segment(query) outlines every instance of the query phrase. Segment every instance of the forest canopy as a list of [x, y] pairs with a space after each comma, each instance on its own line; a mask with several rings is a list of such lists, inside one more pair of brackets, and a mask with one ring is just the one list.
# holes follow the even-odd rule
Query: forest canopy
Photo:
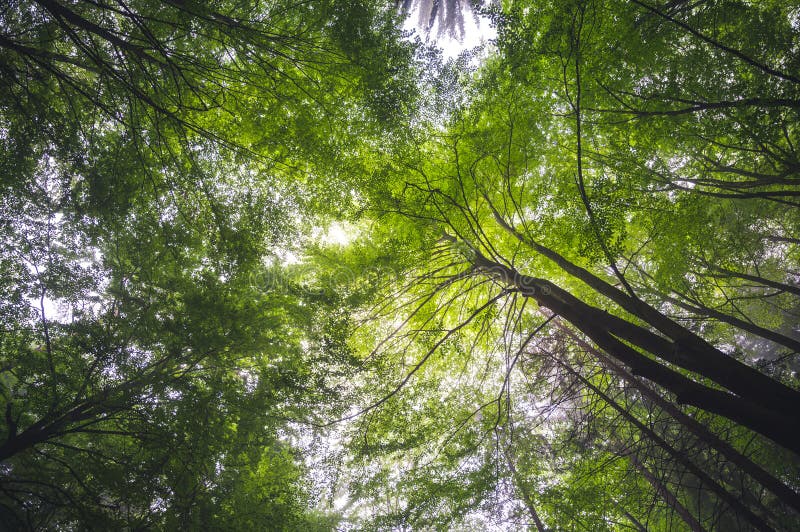
[[[371, 0], [282, 1], [11, 0], [0, 7], [0, 528], [12, 530], [755, 530], [797, 530], [800, 526], [800, 12], [795, 2], [629, 0], [380, 2]], [[497, 32], [492, 42], [447, 60], [426, 31], [463, 36], [465, 18], [479, 16]], [[417, 33], [402, 29], [407, 15], [425, 22]]]

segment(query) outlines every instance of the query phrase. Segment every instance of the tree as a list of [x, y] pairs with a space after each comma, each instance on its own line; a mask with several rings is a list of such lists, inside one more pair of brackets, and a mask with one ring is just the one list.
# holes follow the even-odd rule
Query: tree
[[59, 2], [11, 2], [0, 11], [0, 110], [3, 178], [0, 211], [4, 245], [0, 255], [3, 312], [0, 445], [0, 520], [14, 528], [182, 528], [293, 529], [324, 525], [325, 517], [309, 514], [310, 494], [301, 457], [291, 444], [289, 420], [308, 418], [315, 403], [330, 403], [336, 394], [308, 359], [343, 358], [327, 351], [336, 332], [328, 300], [292, 284], [278, 284], [281, 251], [306, 232], [307, 207], [317, 205], [319, 219], [353, 208], [348, 189], [340, 182], [331, 187], [311, 177], [336, 168], [340, 173], [370, 165], [351, 154], [396, 123], [414, 99], [410, 80], [412, 45], [400, 43], [389, 12], [369, 2], [245, 3]]
[[[633, 474], [641, 477], [636, 489], [661, 497], [660, 520], [674, 512], [689, 528], [751, 527], [762, 530], [796, 527], [798, 434], [796, 364], [796, 209], [797, 81], [791, 73], [799, 58], [789, 43], [798, 36], [789, 4], [673, 3], [665, 7], [647, 3], [575, 2], [523, 4], [497, 11], [499, 55], [487, 61], [475, 79], [476, 97], [442, 124], [432, 124], [414, 145], [398, 150], [391, 182], [374, 191], [372, 245], [395, 251], [403, 281], [388, 286], [372, 316], [394, 323], [358, 337], [379, 378], [373, 378], [356, 422], [372, 440], [397, 442], [386, 449], [371, 449], [359, 433], [351, 445], [385, 466], [370, 477], [385, 489], [437, 494], [433, 500], [408, 496], [390, 516], [400, 523], [423, 525], [434, 519], [464, 520], [470, 510], [449, 501], [449, 493], [425, 488], [425, 478], [466, 478], [465, 471], [483, 472], [461, 503], [474, 511], [491, 500], [495, 517], [517, 504], [495, 502], [490, 494], [504, 493], [536, 512], [545, 527], [579, 523], [581, 515], [593, 515], [582, 526], [593, 530], [606, 518], [636, 526], [650, 519], [630, 493], [611, 491], [600, 507], [590, 494], [570, 496], [580, 510], [552, 507], [524, 495], [543, 491], [525, 488], [543, 465], [509, 467], [509, 441], [503, 433], [536, 427], [544, 439], [564, 438], [579, 457], [604, 455], [622, 469], [586, 472], [599, 489]], [[553, 333], [554, 322], [567, 329], [547, 362], [526, 371], [524, 364]], [[544, 485], [568, 486], [575, 470], [559, 467]], [[631, 438], [610, 445], [622, 425]], [[608, 390], [626, 389], [623, 402]], [[401, 468], [401, 477], [380, 475]], [[540, 421], [548, 407], [553, 420]], [[769, 31], [768, 45], [757, 40]]]

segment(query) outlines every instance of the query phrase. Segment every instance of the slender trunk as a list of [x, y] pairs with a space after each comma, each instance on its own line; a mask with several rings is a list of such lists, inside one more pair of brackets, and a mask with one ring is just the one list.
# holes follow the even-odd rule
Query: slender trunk
[[796, 295], [800, 295], [800, 287], [779, 282], [764, 278], [760, 276], [737, 272], [729, 269], [718, 267], [711, 268], [716, 272], [711, 274], [712, 276], [717, 277], [729, 278], [731, 277], [755, 282], [762, 285], [779, 290], [791, 293]]
[[[721, 322], [729, 324], [760, 337], [784, 346], [795, 351], [800, 352], [800, 341], [794, 339], [772, 330], [762, 327], [750, 322], [708, 307], [700, 302], [692, 299], [685, 295], [674, 290], [673, 291], [679, 298], [673, 297], [663, 292], [651, 288], [650, 291], [665, 300], [686, 310], [695, 314], [711, 317]], [[640, 273], [652, 279], [647, 273], [640, 270]]]
[[769, 66], [745, 54], [739, 50], [729, 47], [720, 42], [709, 37], [685, 23], [661, 11], [657, 8], [638, 0], [632, 0], [632, 2], [638, 5], [683, 29], [709, 45], [736, 57], [747, 64], [768, 74], [795, 83], [800, 83], [800, 78], [794, 76], [780, 71]]
[[663, 449], [714, 493], [732, 509], [740, 515], [758, 530], [769, 531], [773, 530], [761, 517], [755, 514], [748, 508], [735, 496], [728, 491], [688, 458], [685, 453], [676, 449], [670, 445], [661, 437], [606, 394], [567, 363], [555, 357], [556, 361], [584, 385], [638, 429], [642, 435]]
[[796, 238], [781, 236], [769, 235], [764, 236], [765, 240], [773, 242], [779, 242], [796, 244], [800, 244], [800, 239]]
[[535, 525], [538, 532], [547, 532], [538, 515], [530, 493], [527, 487], [519, 476], [514, 462], [514, 458], [512, 452], [508, 447], [501, 445], [503, 448], [503, 453], [512, 476], [515, 487], [519, 490], [521, 497]]
[[627, 457], [632, 466], [651, 484], [658, 494], [681, 518], [693, 532], [705, 532], [705, 530], [701, 525], [671, 491], [667, 486], [663, 484], [660, 480], [639, 461], [635, 453], [630, 453]]
[[584, 11], [585, 7], [580, 5], [576, 14], [578, 18], [578, 24], [573, 23], [573, 30], [575, 37], [573, 49], [575, 58], [575, 73], [576, 79], [575, 100], [572, 105], [575, 113], [576, 129], [576, 141], [577, 183], [580, 195], [596, 238], [613, 272], [631, 297], [635, 297], [634, 291], [618, 268], [615, 260], [600, 230], [590, 201], [586, 192], [583, 174], [582, 125], [582, 116], [581, 112], [582, 96], [581, 71], [581, 43], [580, 39], [583, 23]]
[[781, 501], [800, 513], [800, 495], [778, 479], [748, 458], [695, 419], [689, 416], [650, 387], [632, 375], [604, 353], [584, 341], [566, 326], [559, 324], [559, 328], [572, 338], [579, 346], [599, 359], [602, 364], [630, 384], [639, 392], [654, 403], [707, 445], [721, 453], [728, 460], [754, 479], [771, 492]]
[[[800, 393], [723, 353], [694, 333], [669, 318], [637, 297], [633, 297], [583, 268], [574, 264], [556, 252], [529, 239], [510, 226], [492, 206], [497, 222], [518, 239], [557, 264], [561, 268], [616, 303], [622, 308], [670, 338], [671, 342], [643, 328], [594, 308], [606, 322], [614, 322], [615, 330], [608, 329], [614, 335], [636, 344], [670, 362], [711, 379], [737, 394], [765, 407], [796, 418], [800, 408]], [[476, 265], [486, 267], [489, 271], [499, 273], [511, 281], [518, 279], [534, 288], [546, 288], [573, 302], [580, 300], [549, 282], [521, 275], [514, 270], [493, 262], [478, 254]], [[639, 340], [634, 340], [631, 335], [639, 336]], [[646, 346], [638, 342], [645, 340]]]
[[794, 108], [800, 108], [800, 100], [783, 98], [744, 98], [740, 100], [709, 102], [695, 102], [688, 106], [678, 109], [647, 110], [635, 109], [589, 109], [591, 111], [632, 115], [638, 117], [661, 116], [676, 116], [695, 113], [706, 110], [721, 109], [734, 109], [750, 107], [767, 108], [783, 107]]
[[634, 525], [639, 532], [647, 532], [646, 527], [637, 519], [624, 508], [620, 506], [620, 508], [623, 513]]

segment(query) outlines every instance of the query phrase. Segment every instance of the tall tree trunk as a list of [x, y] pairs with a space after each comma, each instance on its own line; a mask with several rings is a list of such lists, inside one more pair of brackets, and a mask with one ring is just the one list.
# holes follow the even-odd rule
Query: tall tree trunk
[[662, 397], [658, 392], [635, 377], [604, 353], [581, 339], [567, 327], [559, 323], [559, 328], [568, 335], [583, 349], [599, 359], [604, 366], [633, 386], [637, 391], [650, 400], [708, 446], [716, 450], [771, 492], [780, 500], [800, 513], [800, 495], [778, 479], [748, 458], [695, 419], [683, 412], [676, 406]]
[[[490, 260], [473, 248], [473, 264], [480, 271], [517, 289], [521, 295], [531, 298], [571, 323], [613, 357], [630, 367], [632, 372], [653, 381], [676, 394], [678, 402], [692, 405], [728, 418], [766, 436], [800, 455], [800, 394], [778, 382], [721, 353], [723, 357], [715, 367], [710, 367], [708, 359], [700, 365], [678, 346], [645, 329], [587, 304], [548, 281], [523, 275], [507, 266]], [[661, 358], [725, 385], [739, 396], [701, 384], [637, 351], [622, 340], [630, 343]], [[789, 404], [775, 404], [774, 399], [788, 394], [792, 400]], [[765, 402], [757, 400], [761, 396], [769, 396], [773, 399]], [[750, 379], [751, 373], [759, 377]]]
[[682, 465], [703, 484], [756, 529], [762, 531], [774, 531], [763, 519], [748, 508], [734, 495], [729, 492], [709, 475], [689, 459], [684, 452], [677, 450], [623, 407], [592, 383], [566, 362], [557, 357], [552, 358], [563, 367], [596, 395], [620, 414], [640, 431], [642, 435], [660, 447]]
[[[580, 280], [621, 307], [668, 337], [671, 342], [637, 325], [609, 315], [598, 309], [593, 309], [597, 317], [616, 325], [616, 329], [608, 331], [621, 338], [632, 342], [670, 362], [703, 375], [737, 394], [769, 409], [784, 413], [793, 418], [800, 424], [800, 395], [797, 391], [738, 361], [720, 351], [699, 336], [666, 316], [637, 297], [633, 297], [583, 268], [574, 264], [556, 252], [528, 238], [509, 225], [490, 202], [497, 222], [519, 240], [557, 264], [561, 269]], [[517, 271], [495, 262], [490, 261], [476, 250], [476, 264], [502, 276], [504, 280], [515, 284], [519, 281], [533, 289], [554, 291], [567, 303], [582, 302], [567, 292], [546, 281], [521, 275]], [[634, 341], [627, 335], [635, 335], [646, 341], [646, 346]], [[588, 310], [593, 308], [583, 304]]]

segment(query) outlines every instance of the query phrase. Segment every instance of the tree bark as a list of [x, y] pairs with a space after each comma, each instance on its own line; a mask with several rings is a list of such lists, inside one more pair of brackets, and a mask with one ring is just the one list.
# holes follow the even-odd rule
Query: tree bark
[[[758, 401], [758, 395], [782, 396], [787, 390], [793, 398], [798, 395], [795, 391], [725, 355], [719, 367], [709, 368], [709, 361], [699, 364], [677, 346], [643, 328], [590, 306], [548, 281], [519, 274], [516, 270], [490, 260], [473, 248], [473, 262], [477, 269], [517, 289], [523, 296], [531, 298], [570, 322], [599, 346], [619, 361], [629, 366], [634, 374], [643, 376], [677, 395], [676, 400], [723, 416], [764, 435], [800, 455], [800, 424], [798, 420], [798, 410], [793, 410], [784, 403], [778, 408], [771, 408], [773, 401]], [[664, 359], [726, 385], [739, 396], [698, 383], [663, 364], [647, 357], [621, 340], [629, 342]], [[745, 377], [753, 372], [761, 378], [749, 380]]]
[[780, 500], [800, 513], [800, 495], [778, 479], [748, 458], [695, 419], [686, 414], [673, 404], [665, 399], [655, 390], [632, 375], [604, 353], [585, 342], [567, 327], [562, 324], [558, 324], [559, 328], [572, 338], [579, 346], [599, 359], [602, 364], [630, 384], [638, 391], [671, 416], [699, 439], [710, 447], [716, 450], [771, 492]]
[[627, 311], [667, 336], [671, 342], [639, 326], [608, 314], [585, 304], [564, 290], [547, 281], [525, 276], [503, 265], [490, 261], [476, 250], [476, 264], [502, 276], [506, 282], [520, 283], [537, 291], [545, 289], [558, 295], [567, 305], [581, 305], [594, 310], [594, 318], [606, 322], [609, 331], [616, 336], [631, 342], [672, 363], [705, 376], [741, 396], [768, 409], [783, 412], [800, 423], [800, 395], [797, 391], [734, 359], [719, 350], [694, 333], [669, 318], [637, 297], [633, 297], [583, 268], [574, 264], [556, 252], [529, 239], [510, 226], [492, 206], [496, 221], [518, 239], [557, 264], [561, 269], [577, 278]]
[[748, 508], [735, 496], [728, 491], [688, 458], [684, 453], [674, 448], [627, 410], [620, 405], [568, 364], [562, 360], [555, 358], [556, 361], [596, 395], [620, 414], [639, 430], [642, 434], [669, 454], [689, 472], [696, 477], [723, 501], [758, 530], [763, 531], [774, 531], [760, 516], [754, 513]]

